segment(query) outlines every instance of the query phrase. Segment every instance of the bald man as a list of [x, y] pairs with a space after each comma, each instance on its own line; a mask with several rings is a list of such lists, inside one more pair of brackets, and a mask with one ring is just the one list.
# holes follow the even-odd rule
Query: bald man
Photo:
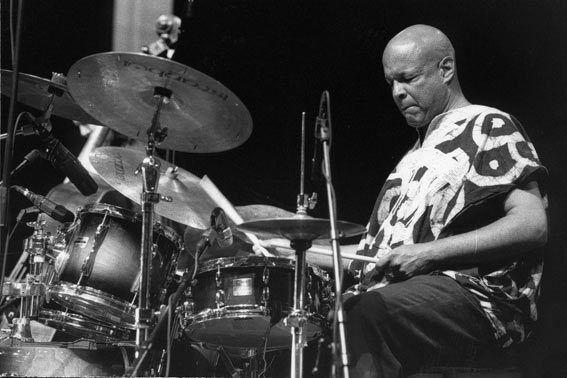
[[542, 269], [542, 247], [547, 239], [547, 216], [541, 181], [547, 174], [525, 132], [514, 117], [495, 108], [471, 104], [464, 96], [458, 80], [454, 48], [446, 35], [434, 27], [414, 24], [391, 39], [385, 48], [382, 59], [385, 80], [390, 87], [393, 100], [409, 126], [415, 129], [418, 135], [416, 143], [401, 160], [387, 179], [379, 194], [357, 253], [376, 257], [377, 263], [351, 262], [349, 269], [360, 281], [345, 294], [346, 332], [352, 377], [390, 378], [404, 377], [429, 364], [462, 364], [475, 357], [480, 351], [505, 347], [524, 341], [537, 317], [536, 304]]

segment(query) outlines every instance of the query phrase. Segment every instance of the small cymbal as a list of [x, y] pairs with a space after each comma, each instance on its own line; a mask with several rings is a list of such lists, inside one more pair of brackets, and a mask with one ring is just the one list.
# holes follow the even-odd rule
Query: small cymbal
[[[88, 124], [103, 125], [98, 121], [83, 110], [72, 98], [65, 84], [46, 79], [32, 75], [20, 73], [18, 87], [18, 102], [41, 111], [46, 111], [52, 96], [54, 97], [52, 114], [64, 118], [77, 121], [84, 124]], [[1, 93], [7, 96], [11, 95], [13, 79], [13, 71], [3, 69], [0, 71], [1, 83]], [[62, 75], [63, 83], [65, 80]]]
[[[155, 213], [171, 220], [199, 229], [204, 230], [210, 226], [210, 214], [216, 206], [214, 202], [199, 185], [199, 177], [172, 164], [162, 159], [156, 158], [161, 164], [157, 192], [162, 196], [171, 198], [171, 202], [161, 199], [154, 207]], [[143, 151], [134, 150], [117, 147], [99, 147], [90, 154], [89, 159], [96, 171], [109, 185], [134, 202], [141, 204], [141, 194], [143, 189], [142, 176], [136, 173], [137, 168], [146, 156]]]
[[167, 127], [167, 135], [158, 147], [185, 152], [204, 153], [224, 151], [239, 146], [248, 139], [252, 131], [252, 119], [247, 109], [237, 96], [214, 79], [198, 71], [176, 62], [162, 58], [138, 53], [110, 52], [88, 56], [74, 63], [67, 75], [69, 90], [76, 102], [92, 116], [100, 120], [107, 126], [129, 137], [143, 141], [147, 141], [147, 131], [151, 126], [158, 107], [156, 92], [169, 98], [159, 111], [159, 124], [163, 130]]
[[[325, 219], [312, 218], [306, 215], [297, 214], [292, 217], [286, 218], [277, 218], [256, 220], [245, 222], [237, 226], [239, 230], [256, 234], [266, 237], [280, 236], [292, 241], [295, 240], [302, 240], [311, 241], [317, 239], [326, 239], [330, 238], [331, 225], [329, 220]], [[353, 223], [342, 221], [338, 221], [339, 238], [359, 235], [365, 232], [365, 227]]]

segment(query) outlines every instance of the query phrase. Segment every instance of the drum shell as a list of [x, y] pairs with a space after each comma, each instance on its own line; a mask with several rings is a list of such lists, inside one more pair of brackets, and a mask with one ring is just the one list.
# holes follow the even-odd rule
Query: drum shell
[[[232, 347], [279, 349], [291, 347], [291, 329], [283, 324], [283, 319], [293, 310], [294, 296], [294, 261], [283, 258], [268, 258], [256, 256], [221, 258], [207, 261], [197, 270], [196, 279], [191, 289], [192, 296], [191, 307], [184, 316], [183, 325], [187, 334], [191, 339], [201, 342]], [[321, 335], [327, 325], [326, 317], [332, 305], [332, 283], [328, 276], [316, 266], [310, 265], [306, 274], [304, 308], [308, 317], [304, 332], [308, 341]], [[219, 292], [223, 302], [219, 304]]]
[[[115, 206], [103, 204], [90, 204], [80, 209], [74, 224], [70, 227], [65, 250], [59, 253], [55, 262], [55, 272], [50, 291], [54, 301], [78, 313], [97, 320], [130, 328], [134, 327], [134, 310], [139, 281], [141, 246], [141, 215]], [[150, 303], [153, 309], [165, 302], [165, 293], [174, 276], [177, 257], [182, 247], [181, 238], [169, 227], [156, 223], [153, 228], [153, 238], [154, 244], [150, 274]], [[81, 276], [87, 260], [93, 266], [90, 274]], [[107, 231], [97, 237], [97, 227], [106, 222]]]

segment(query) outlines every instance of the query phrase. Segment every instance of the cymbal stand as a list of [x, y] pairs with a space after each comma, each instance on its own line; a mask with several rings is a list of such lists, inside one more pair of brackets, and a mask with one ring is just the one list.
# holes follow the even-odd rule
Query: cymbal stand
[[305, 287], [306, 265], [306, 252], [311, 246], [311, 240], [304, 240], [299, 239], [291, 240], [290, 246], [296, 251], [294, 280], [295, 284], [294, 291], [294, 304], [292, 312], [284, 319], [284, 325], [292, 328], [292, 343], [291, 366], [291, 371], [290, 378], [301, 378], [303, 374], [303, 349], [307, 344], [304, 332], [304, 326], [308, 320], [308, 315], [304, 308]]
[[136, 344], [137, 350], [136, 354], [138, 358], [140, 350], [146, 347], [144, 344], [148, 337], [152, 318], [152, 310], [150, 306], [150, 285], [153, 237], [154, 209], [155, 204], [159, 202], [161, 197], [157, 191], [160, 174], [160, 161], [154, 157], [155, 146], [163, 141], [167, 135], [167, 129], [161, 129], [159, 121], [160, 112], [163, 105], [168, 102], [172, 92], [166, 88], [156, 87], [154, 91], [154, 97], [158, 98], [158, 104], [150, 127], [147, 132], [148, 142], [146, 148], [146, 156], [138, 168], [137, 173], [141, 171], [143, 187], [141, 196], [142, 212], [142, 235], [140, 265], [140, 284], [138, 290], [138, 307], [136, 311]]
[[[349, 373], [348, 369], [349, 365], [348, 356], [346, 346], [346, 338], [344, 325], [345, 321], [341, 298], [342, 282], [342, 260], [340, 254], [340, 248], [338, 240], [339, 234], [337, 225], [336, 204], [332, 183], [331, 174], [330, 153], [331, 133], [330, 101], [328, 92], [324, 90], [322, 101], [326, 107], [326, 122], [317, 122], [316, 137], [322, 142], [323, 150], [323, 163], [324, 167], [323, 172], [326, 184], [328, 201], [330, 224], [331, 228], [330, 232], [333, 254], [333, 264], [335, 280], [336, 303], [335, 308], [335, 323], [338, 329], [334, 329], [333, 338], [335, 338], [338, 330], [340, 352], [337, 349], [336, 343], [333, 343], [333, 351], [335, 355], [335, 364], [340, 363], [339, 367], [342, 368], [343, 378], [349, 378]], [[340, 353], [340, 359], [336, 356]]]
[[[290, 247], [295, 250], [296, 254], [295, 259], [294, 282], [294, 304], [292, 312], [284, 319], [284, 325], [292, 328], [292, 333], [291, 378], [301, 378], [303, 374], [303, 348], [307, 345], [304, 333], [304, 326], [307, 320], [307, 314], [304, 308], [306, 265], [306, 252], [311, 246], [312, 240], [296, 239], [290, 239]], [[305, 158], [304, 154], [305, 146], [305, 114], [303, 111], [302, 115], [301, 148], [300, 185], [300, 192], [297, 198], [297, 214], [307, 215], [307, 208], [312, 209], [316, 203], [316, 196], [315, 192], [309, 199], [304, 192], [304, 180]]]

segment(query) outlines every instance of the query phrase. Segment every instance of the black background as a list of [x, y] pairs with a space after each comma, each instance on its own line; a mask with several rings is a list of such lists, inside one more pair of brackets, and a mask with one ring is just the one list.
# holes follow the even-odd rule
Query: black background
[[[252, 136], [241, 147], [215, 154], [176, 153], [177, 163], [183, 168], [200, 176], [206, 173], [235, 205], [263, 203], [294, 211], [299, 185], [301, 111], [307, 113], [309, 155], [313, 142], [312, 130], [322, 90], [330, 90], [332, 113], [332, 167], [339, 219], [365, 225], [381, 183], [397, 161], [415, 140], [415, 132], [407, 126], [393, 104], [381, 70], [381, 52], [388, 40], [404, 27], [417, 23], [431, 24], [441, 29], [449, 36], [456, 50], [459, 75], [464, 92], [471, 102], [493, 106], [514, 114], [524, 125], [550, 175], [548, 186], [551, 234], [547, 249], [539, 328], [531, 340], [530, 358], [533, 366], [549, 376], [565, 373], [567, 342], [567, 296], [564, 217], [566, 201], [563, 189], [567, 183], [565, 177], [567, 73], [567, 4], [562, 0], [479, 0], [303, 1], [250, 0], [246, 1], [196, 0], [190, 12], [185, 1], [176, 0], [174, 13], [183, 18], [183, 31], [174, 59], [215, 78], [239, 96], [252, 115], [254, 126]], [[82, 57], [111, 50], [113, 1], [44, 0], [26, 2], [23, 21], [20, 72], [50, 79], [52, 71], [64, 73]], [[41, 161], [12, 182], [44, 195], [64, 178], [47, 163]], [[74, 153], [79, 154], [84, 140], [70, 121], [54, 118], [54, 134]], [[11, 69], [9, 34], [9, 1], [2, 0], [2, 68]], [[32, 149], [40, 147], [36, 137], [17, 137], [14, 154], [15, 165]], [[322, 185], [307, 182], [307, 190], [320, 192], [320, 201], [312, 216], [327, 217], [326, 197]], [[12, 219], [26, 204], [14, 193], [9, 213]], [[2, 96], [2, 132], [6, 132], [8, 98]]]

